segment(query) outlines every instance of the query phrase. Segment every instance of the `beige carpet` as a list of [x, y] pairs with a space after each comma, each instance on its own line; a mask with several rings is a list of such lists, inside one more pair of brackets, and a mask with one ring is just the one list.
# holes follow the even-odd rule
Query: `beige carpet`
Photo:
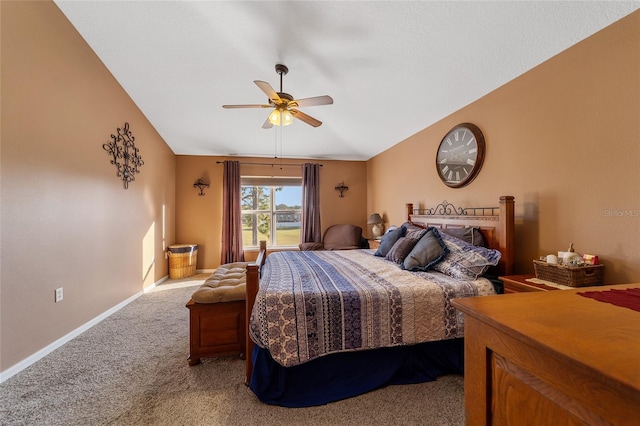
[[260, 402], [244, 384], [244, 361], [231, 357], [204, 361], [201, 365], [189, 367], [187, 363], [188, 351], [188, 311], [184, 306], [193, 292], [209, 274], [202, 274], [183, 280], [168, 280], [28, 368], [0, 385], [0, 425], [304, 425], [464, 425], [463, 402], [463, 380], [461, 376], [445, 376], [434, 382], [383, 388], [360, 396], [318, 407], [292, 409], [266, 405]]

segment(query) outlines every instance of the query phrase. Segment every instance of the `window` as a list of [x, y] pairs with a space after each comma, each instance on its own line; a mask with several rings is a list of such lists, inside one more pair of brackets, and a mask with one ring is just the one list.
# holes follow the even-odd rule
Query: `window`
[[300, 241], [300, 233], [302, 194], [301, 178], [255, 177], [241, 177], [241, 198], [243, 241], [243, 247], [258, 247], [260, 240], [266, 240], [268, 246], [289, 247], [298, 245]]

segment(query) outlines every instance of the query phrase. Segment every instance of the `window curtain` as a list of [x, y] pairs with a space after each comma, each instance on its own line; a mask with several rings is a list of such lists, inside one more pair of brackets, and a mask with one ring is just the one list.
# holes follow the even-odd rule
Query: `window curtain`
[[321, 242], [320, 199], [319, 171], [321, 166], [317, 163], [304, 163], [302, 166], [302, 212], [301, 235], [301, 243], [312, 242]]
[[224, 161], [223, 182], [223, 208], [222, 233], [221, 264], [244, 261], [244, 254], [242, 244], [241, 201], [241, 186], [240, 165], [239, 161]]

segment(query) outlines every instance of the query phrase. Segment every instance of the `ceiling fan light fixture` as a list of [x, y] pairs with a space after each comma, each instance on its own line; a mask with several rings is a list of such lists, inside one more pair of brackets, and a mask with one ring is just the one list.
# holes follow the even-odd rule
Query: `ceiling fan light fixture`
[[274, 125], [281, 126], [286, 126], [292, 124], [293, 120], [293, 116], [289, 110], [283, 109], [276, 109], [269, 115], [269, 122]]
[[276, 71], [280, 77], [280, 91], [276, 92], [270, 84], [264, 81], [258, 80], [253, 81], [263, 93], [267, 95], [268, 99], [268, 104], [251, 104], [229, 105], [223, 105], [223, 108], [229, 109], [238, 108], [275, 108], [262, 125], [262, 129], [269, 129], [275, 126], [286, 126], [291, 124], [295, 118], [311, 126], [316, 127], [320, 126], [322, 122], [302, 112], [297, 108], [301, 107], [333, 104], [333, 100], [330, 96], [326, 95], [307, 98], [296, 99], [290, 94], [283, 92], [282, 82], [283, 76], [288, 73], [288, 68], [282, 64], [276, 64]]

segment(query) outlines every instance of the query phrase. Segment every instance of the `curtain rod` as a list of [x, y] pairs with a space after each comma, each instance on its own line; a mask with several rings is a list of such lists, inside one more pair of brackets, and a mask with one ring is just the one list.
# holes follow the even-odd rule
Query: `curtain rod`
[[[280, 164], [274, 163], [261, 163], [243, 162], [238, 163], [241, 165], [251, 165], [274, 166], [302, 166], [303, 163], [298, 164], [290, 163], [278, 163]], [[221, 161], [216, 161], [217, 164], [222, 164], [225, 162]], [[321, 167], [324, 165], [320, 164], [318, 165]]]

